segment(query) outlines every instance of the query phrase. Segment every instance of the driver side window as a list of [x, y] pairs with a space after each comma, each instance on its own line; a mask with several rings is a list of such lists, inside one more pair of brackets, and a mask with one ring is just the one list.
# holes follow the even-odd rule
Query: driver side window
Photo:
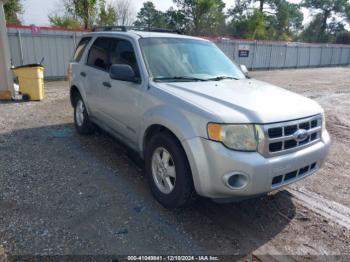
[[126, 64], [131, 66], [135, 72], [136, 76], [136, 77], [140, 77], [140, 74], [135, 53], [132, 45], [129, 41], [121, 39], [112, 39], [110, 57], [110, 64]]

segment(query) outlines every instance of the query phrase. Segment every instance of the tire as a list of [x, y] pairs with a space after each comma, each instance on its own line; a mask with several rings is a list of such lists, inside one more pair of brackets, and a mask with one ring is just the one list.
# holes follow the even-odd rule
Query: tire
[[145, 163], [146, 173], [152, 194], [161, 205], [168, 209], [184, 207], [193, 203], [196, 195], [194, 189], [191, 170], [185, 153], [179, 141], [171, 134], [163, 132], [153, 136], [147, 145], [145, 156]]
[[92, 134], [94, 131], [94, 127], [93, 123], [89, 120], [89, 117], [83, 100], [79, 93], [74, 100], [74, 121], [76, 129], [78, 133], [83, 135]]

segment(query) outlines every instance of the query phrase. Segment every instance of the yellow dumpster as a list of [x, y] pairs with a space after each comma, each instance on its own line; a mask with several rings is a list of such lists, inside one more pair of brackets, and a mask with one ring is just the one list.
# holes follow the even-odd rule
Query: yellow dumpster
[[22, 96], [22, 99], [27, 101], [28, 100], [41, 101], [44, 97], [44, 67], [39, 64], [29, 64], [31, 65], [26, 65], [13, 68], [13, 71], [16, 77], [18, 77], [19, 85], [19, 92]]

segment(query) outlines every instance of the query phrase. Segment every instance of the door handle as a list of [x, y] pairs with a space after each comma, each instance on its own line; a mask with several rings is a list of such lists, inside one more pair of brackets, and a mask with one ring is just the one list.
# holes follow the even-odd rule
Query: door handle
[[108, 82], [103, 82], [103, 85], [108, 88], [111, 88], [112, 87], [110, 83]]
[[80, 75], [84, 77], [86, 77], [86, 73], [85, 72], [81, 72]]

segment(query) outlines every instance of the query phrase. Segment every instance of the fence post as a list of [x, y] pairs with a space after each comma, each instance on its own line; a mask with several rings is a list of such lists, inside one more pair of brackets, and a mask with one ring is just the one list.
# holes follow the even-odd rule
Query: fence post
[[270, 44], [270, 50], [269, 59], [268, 70], [272, 69], [271, 68], [271, 62], [272, 52], [273, 46], [274, 45]]
[[340, 47], [340, 51], [341, 50], [338, 62], [338, 65], [342, 65], [341, 64], [343, 52], [343, 47]]
[[311, 67], [311, 46], [309, 46], [309, 60], [308, 67]]
[[330, 64], [328, 65], [332, 66], [333, 54], [333, 49], [335, 48], [331, 47], [331, 51]]
[[323, 52], [323, 46], [320, 46], [321, 51], [320, 54], [320, 66], [323, 66], [322, 62]]
[[286, 62], [288, 49], [288, 45], [286, 42], [285, 47], [285, 52], [284, 59], [283, 68], [286, 68]]
[[253, 71], [254, 67], [254, 63], [257, 50], [257, 40], [255, 40], [253, 52], [252, 59], [251, 68]]
[[296, 68], [300, 67], [299, 66], [299, 47], [298, 43], [296, 47], [297, 49], [297, 55]]
[[24, 63], [23, 51], [22, 40], [21, 34], [20, 30], [17, 29], [18, 44], [19, 46], [20, 62], [22, 66]]

